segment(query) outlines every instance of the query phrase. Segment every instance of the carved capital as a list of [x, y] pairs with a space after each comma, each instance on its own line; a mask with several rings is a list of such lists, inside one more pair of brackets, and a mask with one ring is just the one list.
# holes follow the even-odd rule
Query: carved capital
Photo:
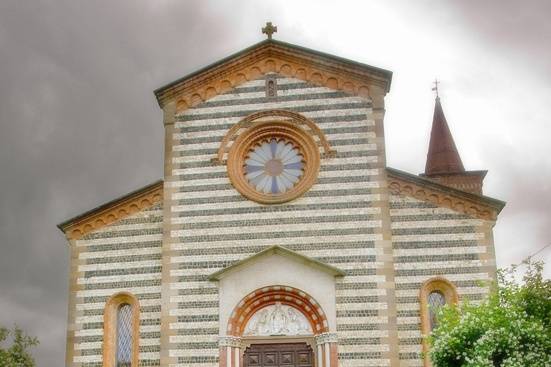
[[318, 335], [315, 338], [316, 345], [319, 345], [327, 343], [336, 343], [338, 342], [338, 338], [337, 333], [326, 332]]
[[223, 337], [219, 337], [219, 346], [222, 347], [230, 347], [241, 348], [243, 347], [243, 343], [241, 338], [240, 337], [230, 336], [225, 336]]

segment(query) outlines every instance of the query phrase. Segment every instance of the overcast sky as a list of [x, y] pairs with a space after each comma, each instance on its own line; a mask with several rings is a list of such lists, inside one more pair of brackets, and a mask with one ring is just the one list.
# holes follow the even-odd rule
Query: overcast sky
[[[151, 91], [196, 69], [264, 39], [259, 28], [270, 19], [279, 29], [274, 38], [394, 71], [385, 120], [388, 166], [416, 173], [424, 171], [434, 99], [430, 88], [435, 77], [441, 80], [441, 102], [467, 170], [488, 169], [484, 194], [507, 202], [494, 232], [499, 267], [518, 262], [551, 242], [551, 38], [551, 1], [472, 0], [450, 1], [232, 1], [38, 1], [0, 0], [0, 324], [10, 326], [16, 323], [42, 341], [35, 353], [39, 366], [54, 367], [64, 365], [68, 278], [68, 245], [55, 224], [162, 177], [163, 128], [161, 112]], [[551, 260], [550, 247], [536, 257]]]

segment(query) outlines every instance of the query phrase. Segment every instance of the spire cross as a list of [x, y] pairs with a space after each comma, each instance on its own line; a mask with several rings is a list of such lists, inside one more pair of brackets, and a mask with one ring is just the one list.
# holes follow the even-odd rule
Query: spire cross
[[435, 91], [437, 99], [438, 97], [439, 99], [439, 95], [438, 84], [441, 82], [436, 79], [435, 80], [433, 83], [434, 83], [434, 88], [433, 86], [432, 91]]
[[267, 22], [265, 27], [262, 28], [262, 33], [267, 35], [268, 39], [272, 39], [272, 34], [277, 32], [277, 26], [273, 26], [271, 22]]

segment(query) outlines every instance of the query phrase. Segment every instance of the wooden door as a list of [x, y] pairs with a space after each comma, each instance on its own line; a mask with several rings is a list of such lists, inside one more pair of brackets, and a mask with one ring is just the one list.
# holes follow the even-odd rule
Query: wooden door
[[313, 355], [312, 350], [306, 343], [282, 343], [280, 344], [253, 344], [245, 350], [244, 359], [244, 367], [314, 367]]

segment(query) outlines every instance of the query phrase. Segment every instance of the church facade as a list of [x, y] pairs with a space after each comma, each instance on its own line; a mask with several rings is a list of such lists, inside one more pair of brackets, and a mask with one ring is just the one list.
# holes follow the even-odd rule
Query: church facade
[[481, 281], [493, 280], [496, 270], [492, 229], [505, 203], [482, 195], [483, 171], [465, 171], [437, 98], [426, 173], [415, 175], [386, 167], [384, 133], [384, 98], [390, 88], [392, 74], [388, 71], [268, 38], [262, 42], [154, 91], [164, 115], [165, 142], [164, 179], [58, 225], [69, 241], [71, 256], [66, 366], [120, 366], [260, 367], [269, 366], [333, 367], [380, 366], [430, 366], [422, 354], [428, 348], [423, 339], [435, 325], [434, 310], [440, 305], [464, 299], [479, 300], [489, 291]]

